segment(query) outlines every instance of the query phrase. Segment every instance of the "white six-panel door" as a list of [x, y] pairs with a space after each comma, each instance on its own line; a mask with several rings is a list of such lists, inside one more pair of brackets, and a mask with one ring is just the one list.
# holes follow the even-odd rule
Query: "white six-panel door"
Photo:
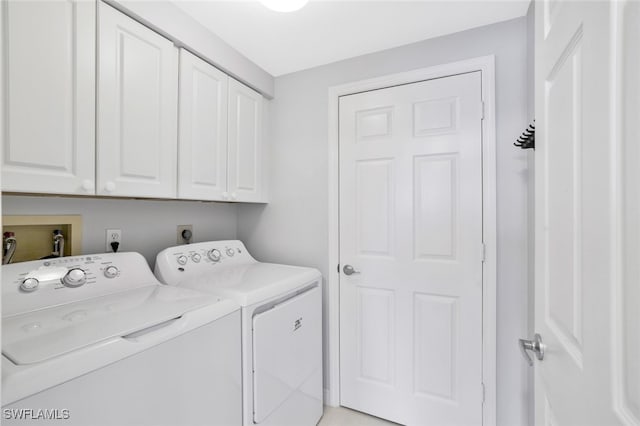
[[[341, 405], [404, 424], [470, 425], [482, 423], [482, 120], [480, 71], [341, 97], [340, 102], [340, 269], [340, 385]], [[348, 275], [342, 271], [347, 263], [360, 273]]]
[[99, 51], [97, 167], [97, 195], [106, 195], [172, 198], [176, 196], [178, 52], [172, 42], [102, 2], [99, 2]]
[[546, 345], [544, 359], [536, 362], [536, 425], [640, 425], [640, 220], [640, 159], [638, 121], [640, 114], [640, 54], [637, 46], [640, 35], [640, 4], [633, 1], [605, 2], [536, 2], [536, 248], [535, 328]]
[[25, 1], [11, 0], [1, 2], [3, 13], [2, 38], [5, 68], [5, 90], [4, 109], [6, 117], [3, 147], [2, 191], [41, 192], [65, 194], [94, 194], [95, 105], [95, 2], [64, 0], [42, 1]]
[[185, 50], [181, 48], [180, 55], [179, 131], [178, 156], [178, 197], [187, 199], [210, 200], [224, 200], [227, 195], [227, 114], [228, 76], [211, 65]]
[[258, 202], [263, 201], [262, 182], [262, 95], [230, 77], [229, 81], [228, 154], [228, 188], [229, 196], [232, 201], [241, 201]]

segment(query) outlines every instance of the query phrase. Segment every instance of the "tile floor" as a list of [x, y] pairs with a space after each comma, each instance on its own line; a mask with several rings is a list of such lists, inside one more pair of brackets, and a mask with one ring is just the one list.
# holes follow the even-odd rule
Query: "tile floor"
[[399, 425], [385, 420], [343, 407], [331, 407], [325, 406], [323, 416], [317, 426], [396, 426]]

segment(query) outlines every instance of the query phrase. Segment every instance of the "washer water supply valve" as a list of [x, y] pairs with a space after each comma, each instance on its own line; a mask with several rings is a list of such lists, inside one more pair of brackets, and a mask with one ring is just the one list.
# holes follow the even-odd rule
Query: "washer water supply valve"
[[17, 241], [15, 237], [15, 233], [9, 231], [4, 233], [3, 256], [2, 260], [2, 264], [7, 264], [11, 262], [17, 246]]

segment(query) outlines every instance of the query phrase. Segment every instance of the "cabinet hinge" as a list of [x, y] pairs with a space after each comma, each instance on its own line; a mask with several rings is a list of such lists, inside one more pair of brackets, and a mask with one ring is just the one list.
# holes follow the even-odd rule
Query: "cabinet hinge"
[[484, 120], [485, 118], [485, 105], [484, 101], [482, 101], [480, 102], [481, 120]]
[[483, 383], [481, 383], [482, 391], [482, 404], [486, 403], [485, 402], [486, 396], [486, 391], [485, 384]]
[[337, 267], [337, 272], [340, 273], [340, 264], [338, 264]]
[[486, 244], [482, 243], [481, 246], [481, 261], [483, 264], [486, 260]]

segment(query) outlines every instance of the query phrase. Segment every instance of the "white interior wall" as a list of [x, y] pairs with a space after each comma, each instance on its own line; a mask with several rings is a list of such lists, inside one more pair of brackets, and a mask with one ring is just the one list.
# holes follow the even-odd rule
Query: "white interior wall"
[[[498, 425], [522, 425], [527, 423], [529, 400], [527, 367], [518, 351], [517, 340], [528, 332], [528, 246], [527, 237], [528, 215], [528, 171], [527, 154], [511, 145], [527, 125], [527, 24], [525, 17], [359, 57], [275, 78], [275, 97], [271, 106], [270, 201], [268, 205], [238, 205], [238, 235], [259, 260], [313, 266], [326, 275], [336, 267], [328, 264], [328, 214], [327, 210], [328, 184], [328, 87], [395, 73], [492, 54], [496, 59], [498, 242], [498, 360], [498, 414]], [[327, 348], [327, 308], [325, 304], [325, 348]], [[325, 389], [331, 385], [325, 370]]]
[[82, 215], [83, 222], [82, 237], [82, 250], [83, 254], [101, 253], [105, 251], [105, 229], [122, 229], [122, 242], [119, 251], [139, 251], [147, 260], [153, 269], [155, 262], [155, 258], [158, 252], [177, 243], [177, 225], [193, 224], [193, 242], [236, 238], [237, 220], [236, 205], [210, 202], [118, 199], [26, 196], [4, 195], [1, 202], [3, 215]]

